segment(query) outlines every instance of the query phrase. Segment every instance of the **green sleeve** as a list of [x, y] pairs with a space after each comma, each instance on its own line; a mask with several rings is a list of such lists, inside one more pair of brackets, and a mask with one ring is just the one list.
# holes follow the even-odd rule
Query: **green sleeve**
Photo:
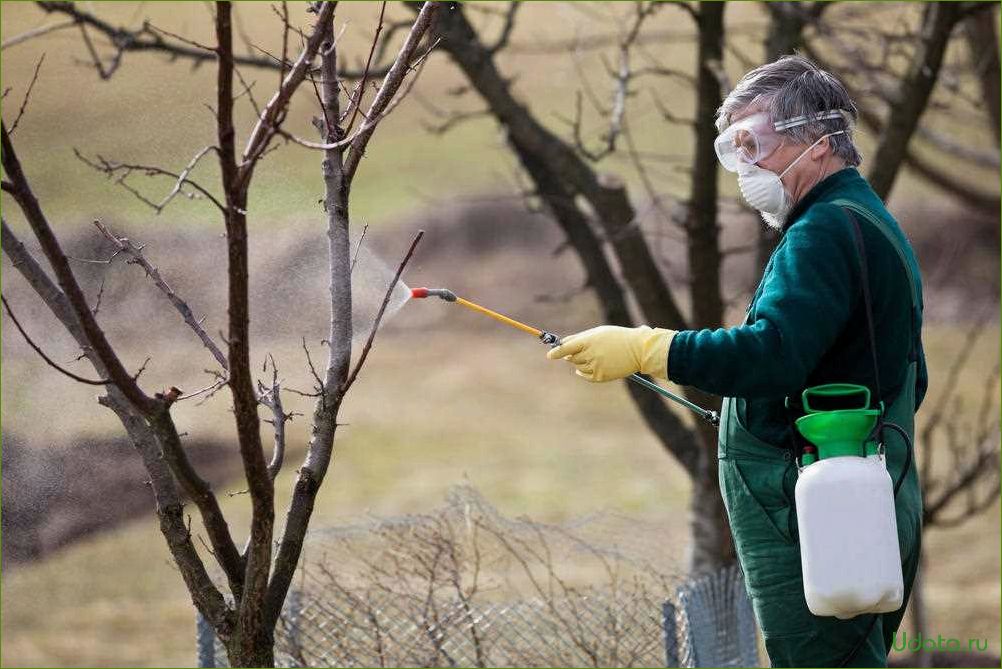
[[675, 336], [669, 354], [668, 371], [672, 381], [718, 395], [749, 398], [790, 394], [802, 389], [809, 375], [846, 325], [860, 292], [858, 261], [851, 230], [842, 211], [836, 205], [818, 204], [788, 229], [772, 258], [746, 324], [732, 328], [681, 331]]

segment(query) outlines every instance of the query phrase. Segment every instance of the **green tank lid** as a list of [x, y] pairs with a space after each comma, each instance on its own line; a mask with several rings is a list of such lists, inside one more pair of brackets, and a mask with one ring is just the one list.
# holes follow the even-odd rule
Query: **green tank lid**
[[[817, 447], [817, 459], [852, 455], [864, 457], [877, 452], [876, 444], [867, 440], [881, 414], [881, 409], [869, 409], [870, 391], [864, 386], [852, 384], [829, 384], [805, 389], [802, 394], [803, 405], [807, 414], [795, 421], [796, 429], [806, 440]], [[862, 406], [829, 410], [817, 408], [823, 404], [840, 406], [858, 404]], [[804, 464], [809, 464], [805, 453]]]

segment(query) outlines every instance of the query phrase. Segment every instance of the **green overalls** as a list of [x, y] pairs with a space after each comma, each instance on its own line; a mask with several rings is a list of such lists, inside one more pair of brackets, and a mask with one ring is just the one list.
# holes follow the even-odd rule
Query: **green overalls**
[[[905, 585], [904, 604], [896, 612], [876, 615], [865, 614], [849, 620], [815, 616], [808, 611], [804, 595], [794, 493], [798, 472], [793, 449], [774, 446], [757, 438], [742, 423], [745, 399], [725, 398], [722, 409], [719, 442], [719, 481], [746, 586], [773, 666], [886, 666], [887, 655], [892, 645], [892, 637], [901, 622], [915, 576], [919, 558], [922, 504], [914, 457], [896, 499], [897, 527]], [[885, 419], [902, 427], [913, 438], [914, 432], [915, 393], [919, 362], [919, 334], [915, 331], [904, 383], [887, 408]], [[905, 267], [911, 286], [911, 306], [914, 313], [920, 313], [919, 284], [908, 262], [904, 246], [884, 222], [847, 200], [834, 200], [830, 203], [856, 210], [861, 225], [872, 224], [892, 243]], [[905, 466], [906, 444], [898, 434], [888, 430], [884, 432], [888, 471], [895, 482]], [[754, 318], [754, 309], [750, 309], [746, 324]]]

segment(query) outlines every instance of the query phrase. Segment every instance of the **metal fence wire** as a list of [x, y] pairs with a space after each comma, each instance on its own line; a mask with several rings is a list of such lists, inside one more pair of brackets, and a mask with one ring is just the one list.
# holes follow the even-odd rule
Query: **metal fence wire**
[[[758, 664], [756, 629], [740, 573], [735, 566], [694, 580], [672, 578], [615, 548], [602, 547], [581, 538], [608, 518], [594, 518], [567, 527], [504, 518], [471, 488], [454, 489], [445, 508], [435, 513], [315, 533], [276, 630], [276, 665], [292, 667], [569, 667], [754, 666]], [[201, 618], [198, 624], [199, 667], [227, 667], [225, 650]]]

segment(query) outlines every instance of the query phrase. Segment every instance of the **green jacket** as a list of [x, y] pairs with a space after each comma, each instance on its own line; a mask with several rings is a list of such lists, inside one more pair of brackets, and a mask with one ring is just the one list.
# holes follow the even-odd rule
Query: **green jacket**
[[[745, 324], [730, 328], [680, 331], [670, 347], [668, 366], [670, 380], [718, 395], [739, 398], [738, 411], [744, 425], [757, 437], [776, 446], [790, 446], [789, 421], [783, 398], [798, 395], [805, 387], [834, 382], [866, 384], [877, 397], [862, 291], [860, 263], [853, 228], [841, 207], [830, 203], [837, 199], [851, 199], [886, 222], [906, 245], [914, 276], [921, 283], [917, 262], [903, 233], [878, 196], [855, 168], [845, 168], [821, 181], [791, 210], [782, 238], [767, 265], [761, 281], [749, 305]], [[917, 315], [912, 313], [908, 279], [896, 250], [873, 224], [858, 216], [865, 244], [876, 335], [880, 383], [885, 403], [889, 404], [902, 388], [910, 356], [917, 359], [916, 410], [925, 395], [928, 379], [921, 341], [921, 285], [917, 286], [920, 304]]]

